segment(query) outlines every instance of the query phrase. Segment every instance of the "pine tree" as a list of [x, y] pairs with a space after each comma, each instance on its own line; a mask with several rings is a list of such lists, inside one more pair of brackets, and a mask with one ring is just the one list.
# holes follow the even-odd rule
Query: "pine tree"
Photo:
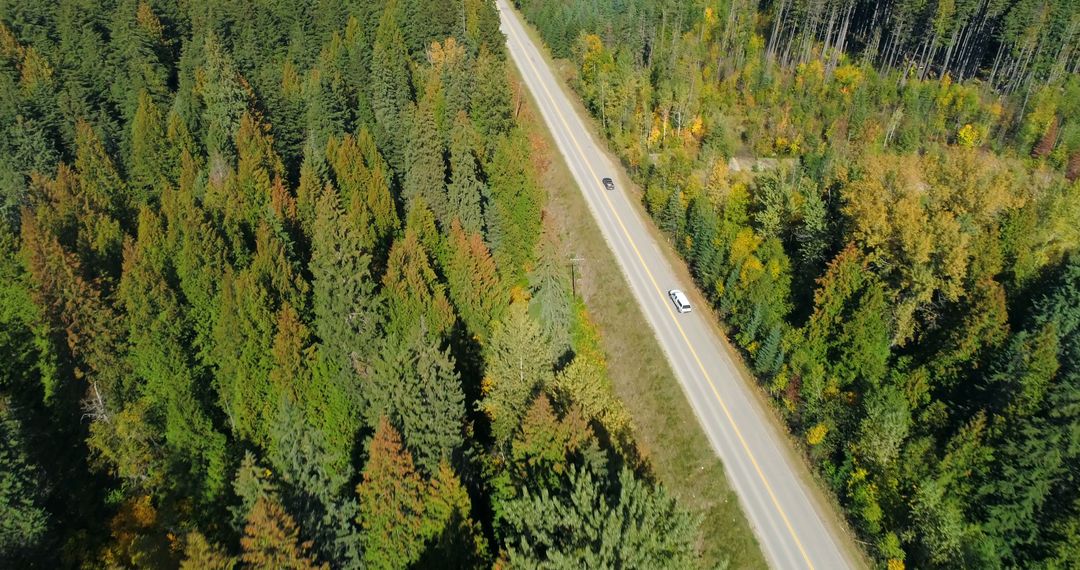
[[236, 558], [227, 554], [220, 548], [208, 542], [200, 532], [194, 531], [188, 534], [185, 541], [184, 558], [180, 565], [180, 570], [233, 570], [238, 562]]
[[233, 156], [234, 149], [232, 145], [233, 136], [239, 124], [240, 118], [249, 107], [250, 88], [236, 70], [230, 57], [224, 50], [218, 38], [211, 33], [206, 35], [202, 48], [205, 64], [202, 69], [205, 78], [200, 93], [202, 103], [206, 106], [201, 122], [206, 125], [204, 144], [212, 164], [226, 162]]
[[402, 24], [408, 48], [412, 54], [421, 54], [435, 41], [440, 41], [456, 33], [461, 34], [460, 15], [461, 11], [460, 6], [451, 0], [399, 0]]
[[[50, 333], [61, 335], [67, 342], [71, 368], [82, 387], [76, 390], [84, 393], [83, 412], [91, 422], [91, 435], [88, 442], [95, 455], [98, 466], [116, 468], [123, 478], [139, 479], [150, 473], [160, 473], [159, 454], [151, 450], [149, 431], [141, 423], [135, 410], [121, 418], [125, 403], [134, 400], [126, 363], [122, 321], [116, 311], [103, 300], [101, 291], [84, 279], [82, 265], [76, 256], [64, 250], [56, 238], [47, 234], [32, 215], [25, 216], [21, 226], [23, 250], [35, 290], [35, 302], [43, 307], [46, 326]], [[130, 433], [121, 434], [125, 428], [131, 428]]]
[[359, 375], [366, 374], [381, 321], [381, 313], [377, 308], [374, 286], [370, 272], [370, 258], [364, 246], [364, 228], [358, 228], [342, 209], [337, 192], [327, 185], [317, 199], [312, 237], [312, 254], [309, 266], [312, 276], [314, 331], [318, 339], [318, 360], [313, 379], [319, 397], [305, 404], [313, 417], [324, 423], [328, 444], [338, 458], [339, 467], [344, 468], [351, 453], [352, 441], [358, 426], [357, 414], [362, 411], [358, 386]]
[[473, 89], [472, 62], [463, 45], [452, 36], [441, 42], [434, 42], [428, 52], [428, 58], [431, 63], [430, 73], [436, 76], [441, 90], [442, 104], [439, 108], [441, 112], [437, 122], [446, 129], [445, 145], [452, 150], [452, 125], [463, 114], [468, 115], [471, 93]]
[[470, 47], [470, 51], [474, 54], [486, 49], [498, 54], [503, 54], [505, 50], [505, 38], [499, 28], [499, 15], [493, 0], [465, 0], [464, 4], [465, 16], [465, 41]]
[[303, 306], [307, 285], [294, 271], [286, 256], [283, 244], [273, 236], [267, 226], [261, 225], [257, 234], [257, 250], [250, 266], [236, 273], [227, 272], [222, 287], [220, 314], [214, 328], [215, 348], [214, 357], [219, 369], [219, 398], [235, 433], [260, 445], [267, 444], [267, 433], [282, 395], [271, 382], [270, 375], [275, 366], [272, 348], [274, 342], [276, 314], [284, 304]]
[[299, 181], [296, 193], [297, 209], [301, 227], [309, 238], [314, 232], [317, 203], [327, 182], [328, 168], [325, 157], [316, 141], [313, 137], [309, 137], [305, 145], [303, 157], [299, 172]]
[[269, 458], [282, 485], [280, 491], [282, 502], [296, 517], [305, 534], [313, 539], [313, 547], [320, 557], [336, 568], [352, 569], [364, 567], [360, 530], [356, 522], [359, 507], [355, 498], [341, 493], [353, 470], [347, 462], [343, 465], [333, 449], [328, 448], [322, 431], [311, 422], [316, 416], [306, 414], [297, 406], [287, 402], [281, 408], [271, 434], [272, 443]]
[[129, 180], [135, 202], [139, 204], [146, 204], [156, 201], [158, 185], [168, 179], [173, 168], [165, 134], [165, 118], [149, 94], [144, 91], [139, 94], [139, 100], [131, 128], [131, 151], [129, 163]]
[[164, 27], [148, 3], [129, 0], [120, 5], [114, 12], [109, 32], [108, 62], [116, 75], [110, 87], [110, 95], [125, 120], [129, 125], [140, 104], [141, 93], [146, 93], [159, 101], [168, 94], [168, 61], [163, 61], [168, 53], [164, 31]]
[[485, 210], [488, 235], [497, 263], [507, 282], [513, 283], [524, 277], [526, 270], [532, 264], [535, 246], [541, 231], [540, 215], [543, 198], [530, 162], [519, 158], [529, 154], [528, 143], [521, 132], [515, 131], [512, 135], [501, 139], [493, 157], [487, 168], [490, 197]]
[[568, 256], [564, 255], [561, 249], [555, 227], [549, 219], [545, 219], [536, 254], [537, 263], [529, 275], [531, 295], [530, 302], [552, 350], [552, 360], [557, 361], [570, 350], [570, 328], [573, 320], [572, 293], [566, 278]]
[[149, 210], [143, 209], [139, 217], [138, 241], [126, 248], [123, 275], [118, 292], [125, 308], [131, 348], [128, 357], [133, 374], [141, 381], [141, 396], [154, 417], [161, 418], [164, 439], [171, 455], [174, 474], [169, 477], [171, 486], [188, 492], [195, 491], [201, 499], [212, 503], [224, 492], [226, 480], [226, 443], [224, 435], [218, 432], [198, 395], [198, 385], [206, 380], [203, 371], [195, 364], [187, 345], [189, 334], [186, 315], [176, 294], [166, 282], [171, 270], [160, 220]]
[[39, 487], [40, 475], [39, 468], [28, 459], [26, 449], [27, 442], [20, 422], [12, 414], [8, 400], [0, 395], [0, 462], [4, 466], [0, 473], [0, 512], [5, 513], [0, 519], [0, 560], [15, 561], [31, 559], [30, 554], [43, 546], [42, 541], [49, 527], [49, 516], [42, 504], [43, 497]]
[[271, 349], [273, 364], [268, 376], [270, 391], [267, 397], [273, 405], [287, 402], [306, 407], [312, 402], [325, 396], [314, 391], [312, 384], [312, 369], [314, 357], [314, 349], [309, 328], [302, 322], [299, 313], [286, 301], [278, 311], [273, 342]]
[[588, 567], [685, 567], [692, 564], [697, 521], [677, 506], [674, 499], [661, 489], [653, 489], [638, 480], [626, 468], [620, 472], [617, 492], [609, 490], [602, 476], [573, 466], [564, 478], [563, 488], [554, 493], [525, 491], [521, 498], [511, 501], [506, 508], [506, 528], [502, 531], [507, 538], [508, 562], [513, 567], [559, 567], [570, 564], [579, 564]]
[[681, 249], [682, 240], [686, 224], [686, 211], [682, 199], [682, 193], [677, 189], [671, 191], [665, 205], [663, 210], [660, 214], [660, 226], [674, 243]]
[[389, 188], [391, 174], [376, 148], [374, 140], [363, 129], [357, 137], [347, 135], [340, 140], [331, 138], [327, 146], [327, 157], [333, 169], [335, 187], [340, 191], [342, 203], [353, 227], [363, 230], [363, 246], [370, 251], [378, 267], [384, 262], [390, 245], [391, 237], [398, 227], [399, 221], [394, 201]]
[[167, 225], [168, 250], [172, 253], [172, 259], [180, 293], [185, 301], [190, 326], [194, 333], [192, 343], [200, 362], [207, 364], [212, 361], [211, 355], [214, 345], [213, 332], [219, 313], [219, 295], [227, 266], [225, 245], [217, 227], [195, 199], [192, 189], [184, 184], [176, 190], [166, 188], [161, 195], [162, 209]]
[[479, 409], [487, 415], [491, 422], [492, 433], [497, 441], [506, 441], [516, 429], [529, 404], [540, 390], [551, 380], [552, 372], [551, 352], [539, 326], [528, 314], [526, 303], [521, 302], [511, 304], [503, 320], [494, 326], [490, 342], [485, 348], [485, 359], [486, 366], [483, 384], [484, 397], [478, 404]]
[[461, 568], [482, 566], [486, 558], [486, 541], [479, 524], [471, 518], [471, 501], [467, 490], [462, 484], [461, 480], [447, 462], [441, 462], [430, 483], [429, 498], [426, 507], [431, 526], [441, 530], [417, 564], [418, 567], [446, 567]]
[[[122, 234], [120, 221], [128, 219], [133, 202], [127, 187], [106, 151], [102, 142], [89, 123], [81, 122], [77, 126], [75, 167], [78, 174], [77, 193], [84, 201], [86, 210], [81, 223], [85, 226], [80, 236], [79, 253], [99, 275], [118, 276], [121, 256]], [[58, 171], [57, 180], [62, 177]]]

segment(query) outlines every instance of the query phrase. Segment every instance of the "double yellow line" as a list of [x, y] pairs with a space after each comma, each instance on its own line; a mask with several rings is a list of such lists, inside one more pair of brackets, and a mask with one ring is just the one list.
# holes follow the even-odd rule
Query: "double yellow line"
[[[617, 212], [607, 192], [601, 193], [611, 213], [618, 224], [625, 238], [634, 252], [657, 294], [663, 299], [669, 317], [676, 327], [715, 397], [766, 490], [768, 495], [788, 530], [808, 568], [813, 569], [813, 565], [790, 521], [778, 500], [767, 479], [714, 383], [681, 325], [667, 302], [663, 291], [659, 286], [630, 234]], [[566, 134], [576, 149], [582, 162], [589, 171], [594, 181], [600, 180], [580, 145], [564, 115], [560, 111], [555, 99], [540, 76], [539, 72], [532, 60], [526, 53], [526, 48], [517, 33], [513, 31], [511, 26], [506, 27], [524, 55], [525, 59], [563, 125]], [[515, 16], [507, 14], [506, 18], [510, 20]]]

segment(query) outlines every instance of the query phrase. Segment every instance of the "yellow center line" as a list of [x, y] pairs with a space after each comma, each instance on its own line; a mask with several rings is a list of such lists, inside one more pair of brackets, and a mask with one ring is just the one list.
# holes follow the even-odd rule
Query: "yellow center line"
[[[778, 512], [809, 569], [814, 567], [786, 514], [775, 495], [763, 471], [760, 467], [723, 399], [676, 316], [666, 301], [666, 296], [653, 275], [607, 193], [601, 193], [630, 246], [633, 250], [658, 295], [663, 299], [669, 317], [675, 325], [712, 391], [722, 410], [764, 486], [773, 504]], [[540, 80], [540, 73], [531, 59], [527, 54], [525, 58], [563, 125], [568, 136], [594, 180], [599, 180], [567, 120], [560, 110], [553, 96], [544, 82]], [[507, 28], [524, 53], [526, 49], [518, 35], [508, 26]]]

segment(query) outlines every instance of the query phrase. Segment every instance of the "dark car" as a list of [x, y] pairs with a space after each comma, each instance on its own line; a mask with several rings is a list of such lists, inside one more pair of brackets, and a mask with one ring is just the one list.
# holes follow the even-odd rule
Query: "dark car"
[[613, 180], [610, 178], [606, 177], [602, 179], [602, 183], [608, 191], [613, 191], [615, 188]]

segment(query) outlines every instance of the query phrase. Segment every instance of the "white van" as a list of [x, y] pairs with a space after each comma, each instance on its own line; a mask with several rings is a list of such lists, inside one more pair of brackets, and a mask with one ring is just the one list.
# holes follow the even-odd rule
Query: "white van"
[[691, 306], [689, 301], [685, 294], [680, 290], [676, 289], [674, 289], [667, 291], [669, 296], [679, 313], [687, 313], [691, 312]]

